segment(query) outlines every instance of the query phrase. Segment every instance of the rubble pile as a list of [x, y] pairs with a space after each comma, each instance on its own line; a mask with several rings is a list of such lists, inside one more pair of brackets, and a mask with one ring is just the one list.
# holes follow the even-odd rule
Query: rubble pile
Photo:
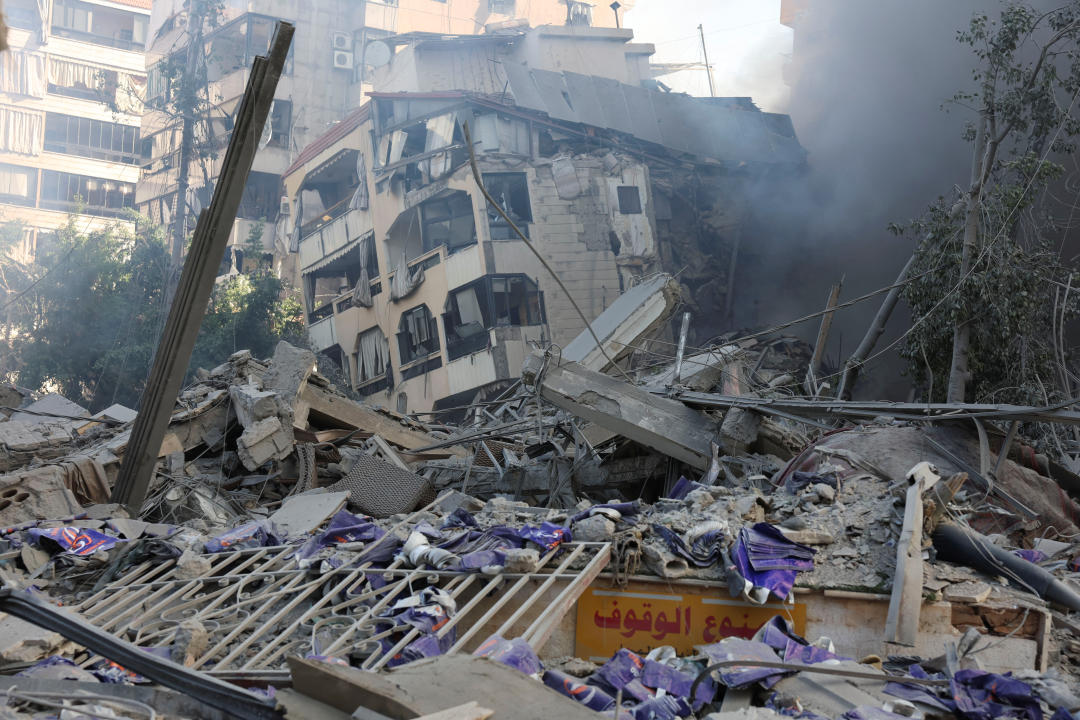
[[[1007, 416], [921, 422], [884, 412], [855, 424], [788, 409], [802, 394], [813, 349], [792, 338], [742, 340], [725, 336], [658, 366], [614, 322], [608, 339], [632, 347], [619, 370], [587, 344], [529, 356], [519, 385], [457, 417], [405, 416], [351, 401], [317, 372], [314, 353], [282, 343], [268, 361], [240, 351], [219, 367], [200, 371], [178, 399], [146, 499], [138, 508], [110, 502], [135, 413], [119, 406], [95, 415], [62, 398], [6, 391], [18, 404], [0, 422], [0, 579], [0, 692], [8, 700], [2, 717], [35, 717], [60, 707], [66, 717], [339, 717], [418, 717], [471, 704], [498, 717], [728, 718], [777, 717], [889, 720], [899, 717], [1067, 719], [1079, 713], [1080, 643], [1080, 507], [1072, 497], [1080, 478], [1023, 444]], [[577, 621], [620, 645], [606, 657], [575, 657], [573, 611], [587, 596], [611, 600], [590, 616], [579, 608]], [[685, 596], [697, 592], [712, 606], [746, 608], [743, 621], [710, 617], [702, 634]], [[889, 604], [883, 628], [861, 618], [867, 603]], [[693, 636], [692, 649], [670, 641]], [[814, 627], [812, 642], [798, 627]]]

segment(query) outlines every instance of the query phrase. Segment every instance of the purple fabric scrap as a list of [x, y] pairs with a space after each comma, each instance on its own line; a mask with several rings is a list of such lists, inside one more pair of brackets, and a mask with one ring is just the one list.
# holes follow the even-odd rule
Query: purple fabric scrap
[[904, 716], [890, 712], [878, 707], [866, 705], [862, 705], [847, 711], [841, 717], [847, 720], [909, 720]]
[[667, 497], [674, 500], [683, 500], [692, 490], [706, 487], [698, 482], [689, 480], [685, 476], [681, 476], [676, 483]]
[[600, 712], [610, 712], [615, 706], [615, 698], [605, 692], [600, 688], [585, 684], [576, 678], [555, 670], [549, 670], [544, 673], [543, 680], [545, 685], [595, 711]]
[[693, 711], [688, 703], [682, 698], [671, 695], [666, 695], [661, 697], [653, 697], [646, 700], [631, 710], [631, 715], [634, 720], [673, 720], [677, 718], [689, 716]]
[[465, 554], [460, 557], [460, 570], [467, 572], [480, 572], [484, 567], [501, 566], [505, 566], [506, 556], [504, 550], [480, 550]]
[[796, 634], [786, 619], [778, 615], [772, 618], [756, 632], [752, 640], [765, 643], [782, 655], [785, 662], [793, 662], [805, 664], [813, 664], [832, 659], [848, 660], [852, 659], [837, 655], [825, 649], [814, 646], [803, 638]]
[[59, 550], [65, 553], [81, 556], [88, 556], [98, 551], [112, 549], [118, 542], [125, 542], [118, 538], [103, 534], [91, 529], [72, 526], [64, 526], [53, 528], [43, 529], [35, 528], [28, 530], [29, 537], [38, 545], [48, 550]]
[[538, 528], [527, 524], [517, 533], [521, 540], [533, 543], [548, 551], [553, 550], [560, 545], [573, 539], [568, 528], [546, 521]]
[[[779, 658], [774, 650], [767, 644], [735, 637], [727, 637], [720, 642], [702, 647], [702, 651], [710, 658], [710, 664], [738, 660], [746, 660], [772, 662], [779, 662]], [[722, 682], [729, 687], [740, 688], [749, 686], [760, 681], [765, 688], [769, 688], [790, 672], [765, 667], [729, 666], [718, 671]]]
[[966, 720], [996, 720], [1000, 718], [1011, 718], [1031, 720], [1044, 720], [1041, 707], [1030, 685], [1012, 677], [1011, 673], [999, 674], [976, 670], [959, 670], [950, 680], [950, 686], [957, 713]]
[[[641, 679], [642, 684], [649, 688], [661, 689], [675, 696], [689, 700], [690, 691], [696, 676], [681, 671], [673, 667], [646, 658]], [[698, 686], [697, 696], [692, 701], [693, 710], [697, 710], [712, 701], [715, 696], [716, 688], [715, 683], [709, 682], [709, 677]]]
[[204, 546], [205, 553], [219, 553], [232, 550], [264, 547], [270, 545], [277, 544], [281, 541], [272, 531], [268, 530], [266, 521], [253, 521], [227, 531], [207, 541]]
[[397, 654], [387, 663], [388, 667], [395, 667], [428, 657], [440, 656], [444, 651], [438, 638], [431, 634], [425, 634], [410, 643]]
[[498, 635], [492, 635], [474, 652], [474, 656], [486, 657], [506, 665], [527, 675], [535, 675], [541, 672], [542, 664], [530, 645], [522, 638], [507, 640]]
[[814, 569], [813, 557], [816, 551], [808, 546], [793, 542], [785, 537], [778, 529], [767, 523], [757, 523], [750, 528], [743, 528], [740, 532], [740, 537], [746, 545], [751, 565], [756, 571], [781, 570], [809, 571]]
[[1037, 550], [1019, 549], [1014, 551], [1014, 555], [1015, 555], [1032, 563], [1037, 564], [1047, 561], [1048, 557], [1044, 552]]
[[450, 528], [477, 528], [478, 524], [473, 515], [461, 507], [458, 507], [448, 516], [444, 520], [441, 526], [443, 529]]
[[653, 697], [653, 693], [646, 688], [641, 681], [644, 664], [644, 660], [637, 654], [624, 648], [616, 652], [611, 659], [597, 670], [596, 676], [614, 691], [623, 690], [624, 694], [641, 702]]
[[621, 514], [623, 519], [632, 522], [634, 517], [639, 514], [641, 504], [637, 501], [632, 501], [628, 502], [599, 504], [578, 513], [571, 518], [571, 524], [591, 516], [598, 514], [602, 510], [614, 510]]
[[723, 530], [715, 530], [704, 533], [695, 539], [692, 545], [688, 546], [680, 536], [669, 528], [659, 524], [653, 524], [652, 528], [665, 542], [672, 553], [681, 557], [697, 567], [708, 567], [716, 564], [722, 559], [723, 553], [722, 542], [724, 538]]
[[797, 573], [793, 570], [781, 570], [757, 571], [752, 567], [746, 545], [741, 532], [731, 549], [731, 558], [737, 572], [756, 587], [765, 587], [774, 595], [782, 600], [786, 599], [792, 590]]

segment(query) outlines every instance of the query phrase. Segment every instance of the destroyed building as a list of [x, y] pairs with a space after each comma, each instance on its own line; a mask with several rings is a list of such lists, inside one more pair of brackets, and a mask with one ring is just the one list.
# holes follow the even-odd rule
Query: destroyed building
[[[276, 20], [296, 22], [297, 32], [283, 76], [277, 89], [269, 127], [265, 131], [234, 227], [225, 272], [244, 269], [244, 244], [254, 230], [262, 229], [263, 249], [274, 253], [274, 226], [283, 211], [281, 176], [302, 150], [363, 102], [365, 92], [371, 89], [371, 71], [391, 49], [383, 39], [412, 31], [482, 33], [490, 26], [562, 22], [570, 7], [560, 0], [455, 2], [452, 9], [437, 0], [396, 0], [386, 3], [352, 0], [323, 0], [299, 3], [283, 0], [225, 1], [221, 19], [205, 31], [202, 51], [195, 56], [205, 61], [207, 109], [197, 123], [197, 138], [204, 150], [192, 158], [186, 202], [191, 210], [190, 221], [208, 204], [254, 56], [265, 52]], [[137, 190], [137, 209], [157, 223], [169, 227], [176, 217], [182, 145], [182, 119], [171, 105], [169, 78], [173, 63], [186, 64], [189, 39], [184, 1], [160, 0], [154, 4], [146, 61], [148, 71], [147, 110], [142, 119], [145, 161]], [[595, 20], [600, 25], [614, 22], [607, 14]]]
[[140, 132], [143, 92], [146, 81], [143, 53], [150, 11], [150, 0], [7, 0], [2, 7], [8, 27], [8, 49], [0, 54], [0, 222], [22, 222], [22, 241], [12, 251], [19, 262], [33, 261], [41, 233], [50, 232], [66, 224], [70, 212], [80, 207], [85, 228], [94, 232], [114, 224], [125, 209], [133, 207], [143, 148]]
[[[315, 349], [332, 358], [359, 394], [403, 412], [457, 407], [501, 392], [516, 378], [531, 341], [565, 346], [585, 327], [570, 298], [590, 321], [609, 307], [622, 292], [660, 271], [679, 273], [683, 299], [700, 317], [701, 334], [719, 328], [732, 302], [739, 244], [750, 232], [748, 188], [773, 176], [799, 173], [805, 159], [787, 116], [761, 112], [745, 99], [704, 99], [663, 92], [649, 74], [652, 45], [632, 43], [632, 30], [551, 26], [476, 37], [409, 35], [395, 37], [396, 51], [375, 73], [371, 100], [306, 149], [284, 175], [291, 216], [278, 222], [279, 237], [289, 242], [285, 259], [303, 289], [310, 335]], [[463, 133], [469, 123], [483, 184], [565, 284], [567, 296], [509, 224], [483, 197], [472, 175]], [[669, 302], [679, 301], [676, 285]]]

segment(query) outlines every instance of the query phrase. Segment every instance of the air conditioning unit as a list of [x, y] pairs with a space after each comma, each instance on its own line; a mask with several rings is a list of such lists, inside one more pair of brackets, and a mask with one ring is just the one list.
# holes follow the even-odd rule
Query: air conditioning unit
[[353, 61], [353, 52], [335, 50], [333, 54], [333, 67], [336, 69], [345, 69], [352, 70], [354, 66]]
[[349, 32], [332, 32], [332, 48], [336, 50], [352, 51], [352, 38]]
[[288, 196], [282, 196], [280, 199], [279, 214], [283, 216], [289, 216], [291, 213], [291, 205]]

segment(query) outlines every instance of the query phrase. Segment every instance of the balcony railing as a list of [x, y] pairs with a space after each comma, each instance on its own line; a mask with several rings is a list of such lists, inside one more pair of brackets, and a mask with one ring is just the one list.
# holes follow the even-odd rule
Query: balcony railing
[[315, 220], [301, 226], [301, 238], [303, 239], [330, 223], [347, 212], [349, 208], [349, 203], [351, 199], [351, 195], [327, 210]]
[[125, 38], [109, 37], [56, 25], [53, 25], [51, 30], [53, 35], [80, 41], [117, 48], [124, 50], [144, 50], [144, 43]]

